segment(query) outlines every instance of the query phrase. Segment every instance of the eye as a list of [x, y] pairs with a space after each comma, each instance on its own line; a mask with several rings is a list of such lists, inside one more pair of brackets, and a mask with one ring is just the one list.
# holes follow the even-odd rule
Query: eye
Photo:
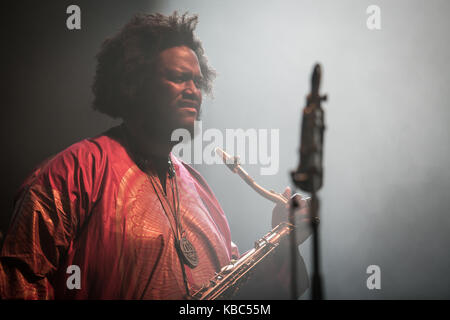
[[195, 78], [194, 81], [195, 86], [198, 88], [203, 88], [205, 84], [204, 79], [202, 78]]
[[200, 89], [204, 87], [205, 83], [203, 77], [199, 77], [197, 76], [193, 77], [191, 74], [187, 73], [173, 73], [169, 75], [168, 80], [175, 83], [180, 84], [193, 80], [195, 86]]
[[198, 88], [199, 88], [200, 84], [199, 80], [194, 79], [194, 85]]
[[169, 72], [167, 75], [167, 79], [172, 82], [177, 83], [182, 83], [184, 82], [186, 77], [183, 73], [175, 72]]
[[182, 75], [174, 75], [176, 76], [172, 76], [170, 80], [173, 82], [178, 83], [184, 83], [182, 82], [186, 81], [184, 76]]

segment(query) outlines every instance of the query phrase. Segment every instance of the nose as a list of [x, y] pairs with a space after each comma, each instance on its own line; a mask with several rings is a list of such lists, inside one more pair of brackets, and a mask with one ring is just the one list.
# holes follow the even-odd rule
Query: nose
[[183, 93], [186, 99], [187, 98], [201, 102], [202, 96], [201, 90], [198, 88], [193, 80], [190, 80], [186, 82], [186, 86], [184, 91], [183, 92]]

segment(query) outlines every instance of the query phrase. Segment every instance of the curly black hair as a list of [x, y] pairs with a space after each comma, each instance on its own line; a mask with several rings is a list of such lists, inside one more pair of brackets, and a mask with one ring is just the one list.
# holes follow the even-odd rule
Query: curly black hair
[[97, 56], [97, 67], [92, 89], [94, 94], [93, 108], [114, 118], [126, 118], [134, 104], [138, 101], [141, 90], [145, 90], [145, 84], [151, 74], [154, 67], [154, 61], [160, 52], [171, 47], [182, 46], [187, 46], [195, 52], [199, 61], [200, 67], [203, 77], [203, 82], [199, 85], [203, 92], [210, 94], [212, 90], [212, 83], [216, 74], [214, 69], [209, 65], [201, 42], [194, 34], [194, 30], [198, 22], [198, 15], [189, 16], [186, 12], [180, 16], [176, 11], [170, 17], [159, 13], [145, 14], [136, 14], [123, 28], [118, 34], [105, 40]]

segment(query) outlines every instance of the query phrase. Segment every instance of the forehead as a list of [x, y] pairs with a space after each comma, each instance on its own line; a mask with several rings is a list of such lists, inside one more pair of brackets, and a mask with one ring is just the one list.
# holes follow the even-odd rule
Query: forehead
[[158, 69], [163, 72], [166, 71], [173, 71], [171, 70], [186, 72], [190, 72], [194, 74], [201, 74], [201, 72], [197, 56], [193, 50], [185, 46], [179, 46], [166, 49], [160, 52], [156, 61]]

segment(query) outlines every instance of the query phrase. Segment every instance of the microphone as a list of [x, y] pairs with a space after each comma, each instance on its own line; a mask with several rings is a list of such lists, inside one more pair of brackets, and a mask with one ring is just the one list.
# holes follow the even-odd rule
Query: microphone
[[324, 112], [321, 106], [321, 101], [327, 101], [327, 95], [320, 96], [319, 91], [321, 76], [321, 68], [319, 64], [316, 64], [313, 70], [311, 81], [311, 91], [307, 98], [307, 104], [303, 111], [301, 131], [301, 145], [299, 150], [300, 156], [300, 162], [297, 170], [291, 172], [292, 179], [295, 185], [302, 190], [310, 193], [318, 191], [322, 187], [323, 169], [322, 165], [323, 151], [323, 136], [325, 128], [324, 119]]
[[[324, 119], [324, 112], [321, 106], [321, 102], [327, 99], [327, 95], [321, 96], [319, 90], [321, 78], [321, 68], [318, 63], [314, 67], [311, 79], [311, 91], [307, 98], [307, 102], [303, 112], [301, 131], [300, 162], [297, 170], [291, 172], [293, 183], [299, 188], [307, 192], [311, 193], [311, 205], [310, 209], [312, 234], [312, 252], [313, 264], [311, 291], [311, 296], [313, 300], [323, 300], [322, 281], [320, 271], [319, 216], [319, 200], [317, 196], [317, 191], [322, 187], [323, 181], [323, 168], [322, 164], [323, 152], [323, 137], [325, 128]], [[296, 276], [295, 265], [296, 261], [295, 256], [297, 248], [295, 246], [295, 232], [291, 237], [291, 249], [292, 261], [291, 270], [293, 279], [292, 296], [296, 299]], [[290, 218], [291, 223], [295, 225], [293, 208], [291, 209]]]

